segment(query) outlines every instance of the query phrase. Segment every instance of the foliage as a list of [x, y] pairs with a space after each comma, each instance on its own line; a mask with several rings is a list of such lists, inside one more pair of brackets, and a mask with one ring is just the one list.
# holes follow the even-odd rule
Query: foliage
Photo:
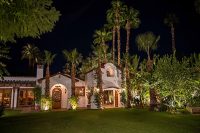
[[178, 23], [178, 19], [175, 14], [168, 14], [164, 20], [164, 24], [165, 24], [170, 27], [175, 24]]
[[30, 44], [25, 45], [27, 46], [23, 46], [22, 55], [22, 59], [28, 59], [29, 61], [29, 68], [31, 66], [33, 68], [36, 62], [37, 63], [41, 63], [42, 60], [41, 55], [39, 48], [34, 45]]
[[52, 0], [1, 0], [0, 5], [0, 11], [1, 9], [0, 16], [1, 23], [0, 28], [0, 41], [6, 42], [9, 41], [15, 41], [15, 37], [21, 38], [26, 37], [38, 37], [42, 34], [52, 31], [52, 30], [59, 18], [60, 14], [60, 12], [55, 9], [56, 8], [52, 6]]
[[6, 63], [5, 65], [4, 60], [6, 60], [10, 59], [8, 55], [9, 53], [9, 47], [5, 46], [7, 45], [1, 45], [0, 43], [0, 78], [3, 78], [3, 75], [8, 75], [9, 74], [6, 68]]
[[100, 106], [100, 101], [101, 101], [100, 97], [100, 93], [98, 92], [94, 92], [94, 103], [97, 107], [99, 110]]
[[124, 8], [125, 11], [123, 13], [124, 15], [123, 16], [126, 22], [125, 27], [125, 29], [133, 28], [134, 29], [138, 28], [141, 22], [139, 18], [138, 19], [139, 13], [139, 11], [131, 7], [129, 9], [126, 5]]
[[148, 60], [150, 60], [150, 52], [151, 50], [155, 50], [157, 48], [157, 44], [160, 39], [160, 36], [156, 36], [151, 32], [145, 32], [147, 33], [139, 34], [136, 38], [136, 43], [138, 47], [139, 50], [144, 51], [146, 52], [148, 56]]
[[37, 85], [38, 86], [35, 86], [33, 90], [35, 99], [35, 103], [40, 104], [41, 100], [42, 87], [41, 89], [41, 87]]
[[44, 53], [45, 53], [44, 62], [44, 63], [48, 65], [48, 66], [52, 64], [54, 59], [56, 55], [57, 54], [53, 54], [49, 51], [45, 50]]
[[73, 110], [76, 110], [78, 106], [78, 102], [79, 98], [76, 96], [72, 96], [69, 98], [69, 102]]
[[[78, 53], [76, 49], [73, 49], [73, 50], [69, 52], [70, 51], [64, 50], [63, 49], [63, 54], [66, 60], [68, 61], [71, 68], [70, 70], [71, 74], [71, 79], [72, 77], [71, 81], [72, 91], [72, 96], [75, 96], [75, 82], [76, 68], [78, 64], [82, 61], [82, 55]], [[67, 72], [67, 67], [66, 70]]]
[[195, 96], [191, 98], [189, 102], [189, 106], [196, 107], [200, 107], [200, 96]]
[[195, 3], [195, 7], [197, 12], [200, 14], [200, 0], [196, 0]]
[[93, 36], [94, 40], [93, 44], [94, 43], [95, 44], [99, 44], [106, 45], [104, 44], [112, 39], [112, 37], [111, 32], [106, 31], [105, 28], [101, 30], [96, 30]]
[[76, 65], [77, 66], [82, 60], [82, 55], [79, 53], [78, 53], [77, 49], [74, 49], [71, 51], [64, 50], [62, 51], [65, 59], [69, 62], [70, 62], [70, 66], [72, 66], [72, 64]]
[[125, 91], [122, 91], [120, 94], [120, 100], [123, 105], [126, 105], [127, 101], [127, 95]]
[[0, 105], [0, 118], [3, 114], [4, 116], [4, 109], [3, 105]]
[[178, 60], [173, 56], [165, 56], [161, 58], [160, 57], [157, 61], [157, 64], [155, 68], [155, 71], [154, 76], [157, 80], [159, 85], [157, 89], [157, 92], [161, 98], [162, 101], [168, 106], [170, 110], [173, 110], [178, 107], [184, 107], [184, 106], [188, 101], [191, 97], [191, 93], [194, 89], [195, 88], [192, 83], [192, 74], [189, 68], [189, 60], [188, 58], [184, 58], [180, 61]]
[[52, 98], [50, 97], [42, 96], [41, 99], [41, 110], [45, 110], [45, 111], [53, 109], [52, 108]]

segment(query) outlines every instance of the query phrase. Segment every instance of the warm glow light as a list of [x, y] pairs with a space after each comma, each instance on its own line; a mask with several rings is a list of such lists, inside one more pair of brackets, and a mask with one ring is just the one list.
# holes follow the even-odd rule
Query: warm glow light
[[49, 106], [47, 105], [46, 104], [44, 108], [45, 112], [47, 110], [49, 110]]

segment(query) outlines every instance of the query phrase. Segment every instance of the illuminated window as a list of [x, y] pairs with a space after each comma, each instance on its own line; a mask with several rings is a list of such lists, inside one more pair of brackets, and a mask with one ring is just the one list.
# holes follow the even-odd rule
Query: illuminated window
[[75, 95], [78, 96], [85, 96], [85, 87], [76, 87], [75, 90]]
[[29, 89], [30, 90], [24, 89], [20, 89], [19, 94], [19, 106], [30, 106], [34, 105], [34, 95], [33, 91]]
[[107, 71], [107, 77], [113, 77], [114, 75], [114, 70], [112, 68], [108, 68]]
[[114, 104], [114, 100], [113, 97], [114, 99], [113, 92], [112, 90], [107, 90], [105, 91], [104, 92], [104, 104], [107, 105], [113, 105]]
[[1, 89], [0, 92], [0, 104], [2, 104], [6, 107], [10, 107], [11, 99], [11, 89]]

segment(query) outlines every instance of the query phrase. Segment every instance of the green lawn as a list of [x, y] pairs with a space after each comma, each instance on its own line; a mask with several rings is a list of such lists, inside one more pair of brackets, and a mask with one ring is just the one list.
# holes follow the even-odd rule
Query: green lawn
[[149, 112], [145, 110], [139, 110], [133, 109], [129, 110], [123, 109], [111, 109], [109, 110], [85, 110], [58, 112], [52, 112], [30, 113], [19, 113], [7, 112], [3, 118], [0, 118], [0, 133], [200, 133], [200, 115], [192, 115], [188, 114], [182, 115], [183, 114], [174, 115], [166, 113], [154, 112]]

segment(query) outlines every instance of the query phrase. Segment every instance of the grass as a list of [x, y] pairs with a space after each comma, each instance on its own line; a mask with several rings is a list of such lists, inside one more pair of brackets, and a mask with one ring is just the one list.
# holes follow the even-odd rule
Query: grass
[[156, 112], [150, 112], [146, 110], [130, 109], [132, 110], [120, 109], [111, 109], [107, 110], [84, 110], [56, 112], [48, 112], [32, 113], [6, 112], [4, 117], [0, 118], [0, 132], [3, 133], [199, 133], [200, 129], [200, 115], [180, 114], [172, 115], [172, 114]]

